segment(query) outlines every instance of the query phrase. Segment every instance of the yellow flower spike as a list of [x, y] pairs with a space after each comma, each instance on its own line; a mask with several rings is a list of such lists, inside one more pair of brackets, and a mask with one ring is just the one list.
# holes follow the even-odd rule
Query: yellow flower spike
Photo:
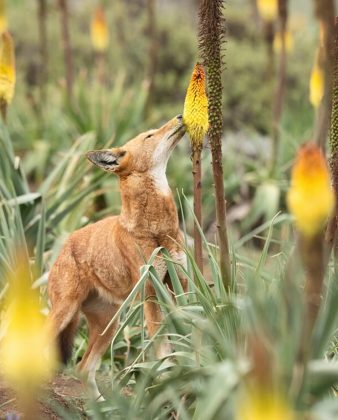
[[244, 399], [241, 399], [236, 415], [236, 420], [295, 420], [293, 412], [286, 402], [278, 396], [261, 390], [252, 391], [245, 395]]
[[7, 30], [8, 26], [8, 24], [6, 14], [6, 1], [4, 0], [0, 0], [0, 34], [1, 34]]
[[320, 66], [320, 65], [317, 58], [316, 61], [313, 67], [310, 78], [309, 91], [309, 97], [310, 103], [315, 107], [313, 108], [318, 108], [322, 100], [324, 93], [324, 86], [325, 82], [323, 69]]
[[94, 50], [99, 52], [103, 52], [107, 50], [109, 43], [109, 30], [104, 11], [102, 7], [98, 7], [95, 12], [91, 25], [91, 37], [92, 43]]
[[257, 5], [259, 13], [262, 18], [263, 19], [267, 21], [273, 21], [277, 18], [278, 14], [278, 0], [257, 0]]
[[300, 148], [293, 167], [291, 177], [291, 186], [288, 192], [287, 198], [287, 202], [290, 213], [294, 216], [296, 225], [299, 231], [305, 236], [312, 237], [321, 232], [333, 210], [335, 202], [334, 194], [331, 187], [329, 172], [326, 161], [321, 151], [315, 144], [307, 143]]
[[201, 145], [209, 127], [208, 112], [208, 101], [206, 93], [206, 82], [205, 74], [202, 64], [197, 63], [194, 68], [187, 92], [184, 104], [183, 119], [186, 126], [193, 145]]
[[0, 345], [0, 369], [2, 374], [18, 393], [19, 399], [23, 402], [32, 401], [39, 387], [43, 382], [51, 377], [53, 371], [56, 366], [56, 350], [51, 346], [52, 338], [48, 336], [44, 318], [40, 311], [39, 298], [38, 291], [31, 288], [29, 269], [27, 265], [19, 263], [17, 270], [9, 277], [8, 308], [5, 317], [5, 331], [0, 334], [1, 338]]
[[[290, 53], [291, 52], [293, 51], [294, 43], [293, 35], [292, 34], [290, 31], [286, 31], [285, 36], [285, 44], [286, 52]], [[275, 52], [280, 52], [282, 47], [282, 39], [280, 31], [275, 34], [273, 46]]]
[[15, 62], [15, 56], [14, 43], [12, 38], [9, 32], [5, 32], [1, 34], [0, 57], [0, 102], [5, 103], [6, 105], [10, 104], [14, 95], [15, 83], [16, 79]]

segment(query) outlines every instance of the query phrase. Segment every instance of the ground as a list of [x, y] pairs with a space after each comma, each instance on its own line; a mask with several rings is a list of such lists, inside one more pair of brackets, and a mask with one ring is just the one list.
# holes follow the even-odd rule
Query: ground
[[[62, 409], [75, 410], [79, 418], [88, 418], [84, 413], [85, 391], [80, 381], [77, 379], [67, 374], [58, 374], [46, 387], [46, 397], [39, 398], [38, 409], [40, 419], [53, 419], [51, 420], [63, 419], [61, 414]], [[4, 381], [0, 379], [0, 419], [7, 419], [11, 418], [13, 420], [19, 415], [16, 398], [12, 390], [11, 391]]]

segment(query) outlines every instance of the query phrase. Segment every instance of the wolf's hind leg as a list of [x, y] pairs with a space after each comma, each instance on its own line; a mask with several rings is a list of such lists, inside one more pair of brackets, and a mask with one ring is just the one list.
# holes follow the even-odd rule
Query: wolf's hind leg
[[86, 284], [80, 281], [77, 265], [69, 249], [67, 247], [60, 256], [50, 272], [48, 287], [48, 292], [51, 304], [51, 309], [47, 321], [47, 326], [49, 334], [54, 340], [58, 338], [60, 354], [62, 360], [65, 364], [71, 355], [72, 342], [78, 325], [80, 308], [88, 293]]
[[115, 314], [119, 307], [119, 306], [104, 301], [99, 297], [96, 302], [82, 308], [82, 310], [87, 320], [89, 329], [89, 336], [88, 347], [78, 367], [79, 372], [84, 375], [92, 393], [95, 399], [96, 398], [102, 399], [101, 394], [98, 389], [95, 378], [97, 366], [110, 344], [115, 333], [118, 322], [118, 319], [110, 326], [104, 335], [101, 335]]

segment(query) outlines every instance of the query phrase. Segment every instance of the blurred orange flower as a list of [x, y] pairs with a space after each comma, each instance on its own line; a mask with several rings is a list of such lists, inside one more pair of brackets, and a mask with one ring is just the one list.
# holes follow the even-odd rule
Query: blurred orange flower
[[[286, 52], [292, 52], [294, 45], [294, 41], [292, 33], [290, 31], [286, 31], [285, 34], [285, 46]], [[273, 46], [275, 51], [276, 52], [280, 52], [282, 47], [282, 39], [281, 32], [278, 32], [275, 34]]]
[[264, 392], [261, 390], [251, 390], [251, 392], [247, 393], [243, 399], [241, 399], [236, 415], [236, 420], [295, 420], [294, 414], [286, 402], [279, 396], [268, 392]]
[[314, 236], [322, 230], [328, 218], [331, 214], [333, 210], [335, 201], [333, 192], [331, 188], [329, 172], [326, 161], [321, 151], [315, 144], [307, 143], [301, 147], [296, 158], [292, 171], [291, 180], [291, 185], [287, 197], [287, 201], [289, 210], [294, 217], [296, 225], [300, 232], [307, 236]]
[[[34, 394], [40, 385], [44, 381], [50, 377], [56, 365], [56, 352], [51, 345], [51, 337], [49, 337], [45, 326], [45, 317], [40, 313], [39, 295], [38, 291], [31, 288], [30, 273], [28, 265], [22, 262], [25, 258], [20, 258], [18, 266], [14, 273], [9, 276], [8, 305], [0, 335], [1, 339], [0, 344], [0, 361], [1, 371], [3, 375], [18, 393], [21, 399], [26, 401], [34, 398]], [[50, 351], [46, 354], [47, 349]]]
[[311, 73], [309, 87], [309, 99], [311, 104], [317, 109], [320, 104], [324, 94], [324, 85], [325, 79], [324, 72], [320, 65], [319, 58], [319, 54], [317, 51], [315, 62]]
[[91, 25], [91, 36], [92, 44], [94, 49], [99, 52], [103, 52], [107, 50], [109, 43], [109, 30], [104, 11], [102, 7], [98, 7], [95, 11]]
[[14, 43], [10, 33], [6, 31], [1, 35], [0, 56], [0, 101], [5, 102], [7, 105], [11, 102], [14, 95], [15, 83], [16, 79], [15, 62], [15, 56]]
[[209, 127], [208, 112], [208, 101], [206, 93], [206, 82], [205, 74], [202, 64], [197, 63], [194, 68], [185, 99], [183, 115], [183, 119], [193, 144], [201, 144], [205, 135]]
[[276, 19], [278, 14], [278, 0], [257, 0], [257, 5], [259, 13], [264, 20], [268, 21], [272, 21]]

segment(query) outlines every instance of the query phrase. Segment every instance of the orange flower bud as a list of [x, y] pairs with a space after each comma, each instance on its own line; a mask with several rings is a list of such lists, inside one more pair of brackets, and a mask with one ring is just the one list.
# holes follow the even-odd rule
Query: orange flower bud
[[311, 73], [309, 87], [309, 99], [311, 104], [316, 108], [318, 108], [322, 100], [324, 94], [324, 90], [325, 80], [324, 72], [320, 64], [319, 55], [319, 50], [317, 52], [314, 65]]
[[320, 149], [314, 144], [309, 143], [302, 146], [299, 151], [292, 170], [291, 181], [291, 185], [287, 197], [287, 202], [289, 210], [294, 217], [296, 225], [300, 232], [306, 236], [310, 237], [320, 233], [333, 210], [335, 201], [333, 192], [331, 188], [329, 172], [326, 161]]
[[277, 18], [278, 12], [278, 1], [276, 0], [257, 0], [257, 5], [259, 13], [264, 20], [269, 21], [273, 21]]
[[9, 104], [12, 100], [14, 93], [16, 77], [15, 66], [15, 58], [14, 43], [12, 38], [9, 32], [5, 32], [1, 35], [0, 58], [0, 101]]
[[107, 50], [109, 43], [109, 30], [104, 11], [101, 7], [98, 7], [95, 12], [91, 25], [91, 36], [92, 44], [94, 49], [99, 52], [103, 52]]
[[188, 88], [184, 104], [183, 119], [193, 144], [201, 144], [209, 128], [208, 111], [208, 101], [206, 93], [206, 85], [205, 74], [202, 64], [197, 63], [194, 68], [193, 73]]

